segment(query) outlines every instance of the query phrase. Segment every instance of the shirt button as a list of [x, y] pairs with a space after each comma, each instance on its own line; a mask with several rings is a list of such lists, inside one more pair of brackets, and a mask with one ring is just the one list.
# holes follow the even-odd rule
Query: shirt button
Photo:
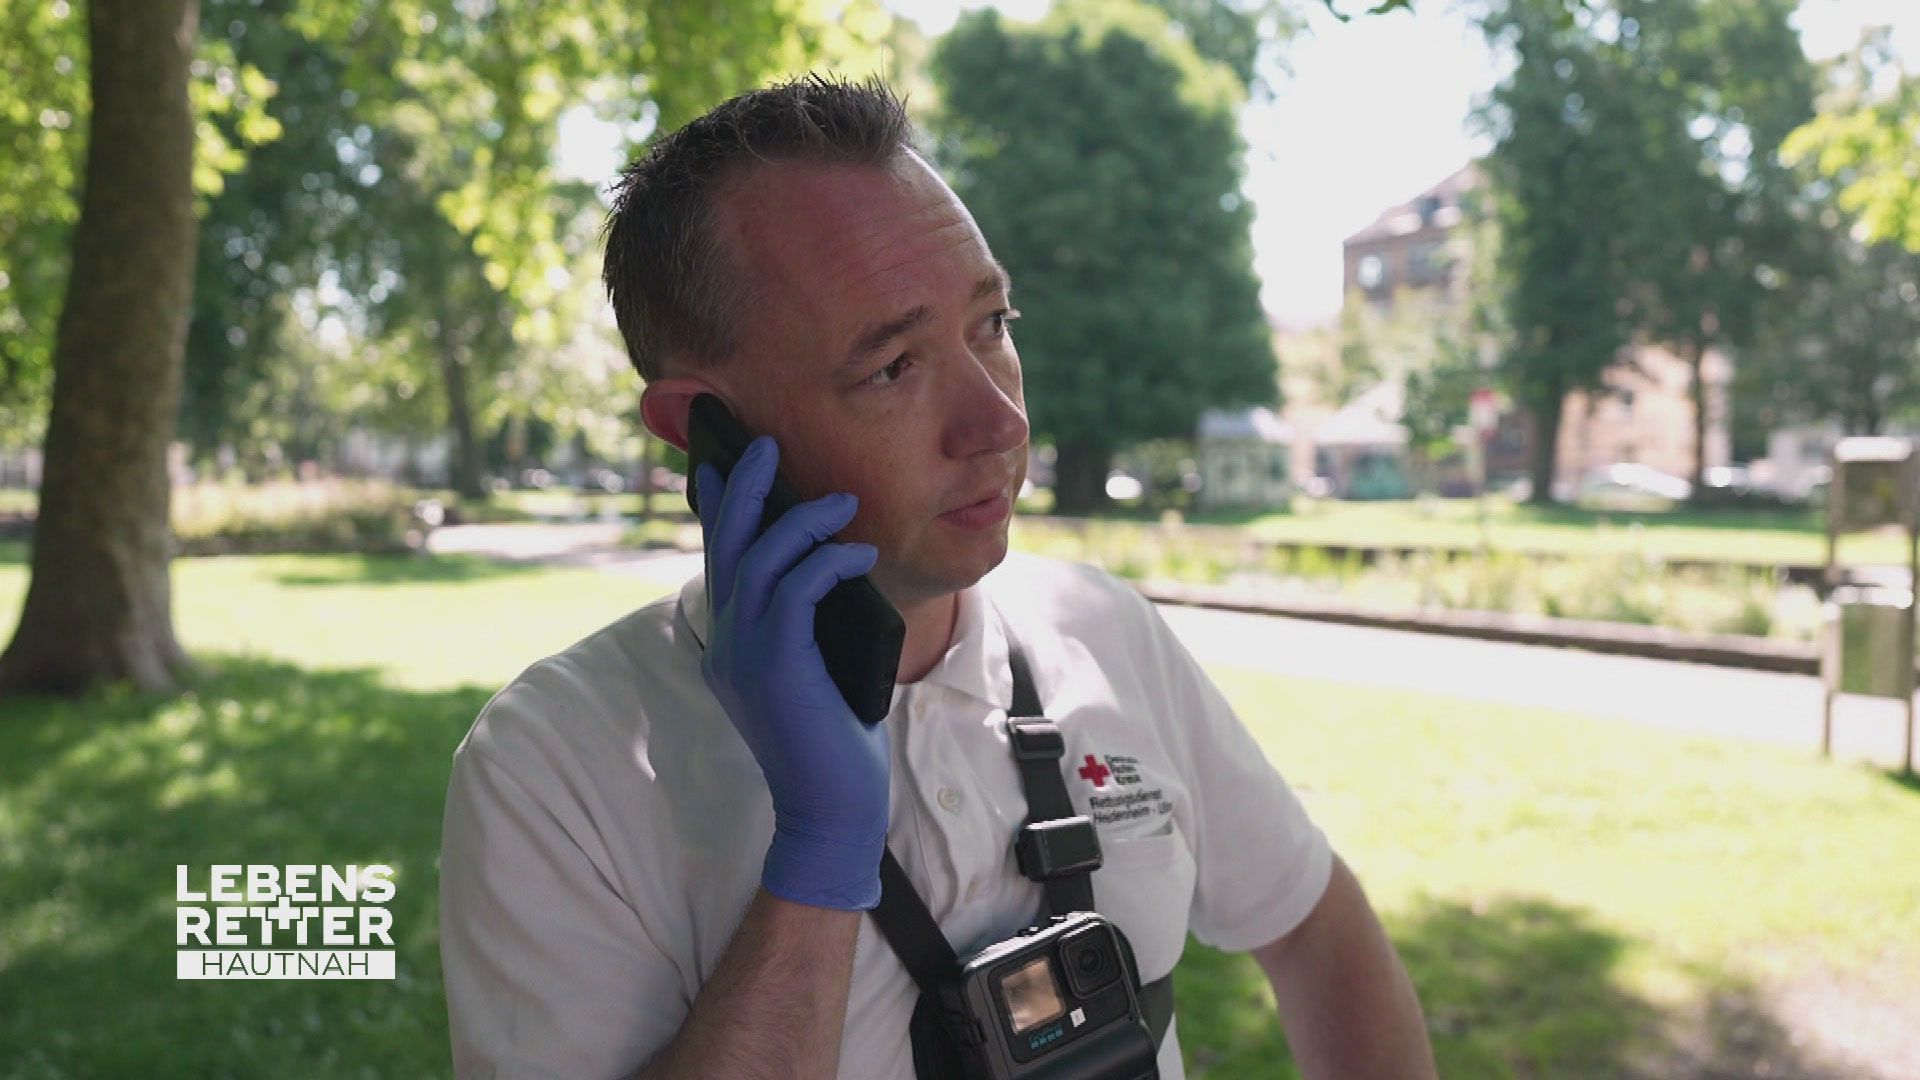
[[962, 799], [958, 791], [950, 787], [943, 787], [938, 793], [937, 799], [941, 807], [950, 813], [957, 813], [961, 805]]

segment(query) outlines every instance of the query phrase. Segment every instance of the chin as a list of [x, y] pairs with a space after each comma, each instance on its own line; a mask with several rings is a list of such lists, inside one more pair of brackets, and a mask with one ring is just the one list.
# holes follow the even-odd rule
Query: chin
[[973, 550], [944, 559], [878, 569], [874, 573], [875, 584], [887, 598], [898, 607], [951, 595], [971, 587], [1002, 563], [1008, 554], [1007, 539], [1003, 532], [991, 548], [984, 544]]

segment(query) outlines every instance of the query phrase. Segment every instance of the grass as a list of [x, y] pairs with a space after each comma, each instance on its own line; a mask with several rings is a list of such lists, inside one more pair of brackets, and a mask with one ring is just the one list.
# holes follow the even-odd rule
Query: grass
[[[1575, 507], [1534, 507], [1499, 499], [1488, 499], [1486, 535], [1493, 547], [1505, 550], [1568, 554], [1643, 553], [1669, 559], [1705, 559], [1772, 564], [1821, 562], [1825, 559], [1824, 520], [1818, 510], [1706, 510], [1686, 508], [1639, 511], [1592, 510]], [[1290, 513], [1196, 516], [1195, 522], [1242, 525], [1261, 539], [1327, 544], [1475, 547], [1482, 543], [1482, 530], [1476, 501], [1430, 499], [1383, 502], [1300, 501]], [[1906, 563], [1904, 542], [1889, 536], [1861, 536], [1844, 539], [1840, 553], [1846, 560]]]
[[[1240, 670], [1216, 670], [1216, 678], [1369, 889], [1411, 970], [1429, 1014], [1444, 1075], [1480, 1077], [1690, 1075], [1671, 1066], [1686, 1055], [1705, 1056], [1724, 1075], [1816, 1075], [1812, 1051], [1793, 1049], [1780, 1019], [1769, 1015], [1765, 988], [1828, 975], [1871, 981], [1920, 969], [1920, 866], [1888, 855], [1906, 838], [1920, 836], [1920, 804], [1913, 786], [1875, 773], [1740, 744], [1683, 738], [1534, 710], [1437, 701], [1405, 693], [1278, 679]], [[1216, 1076], [1287, 1076], [1255, 1067], [1284, 1051], [1262, 1016], [1269, 994], [1252, 962], [1193, 947], [1181, 964], [1183, 1003], [1189, 987], [1210, 1006], [1180, 1020], [1191, 1059], [1220, 1066]], [[1741, 1015], [1743, 1029], [1778, 1034], [1754, 1044], [1716, 1045], [1714, 1010]]]
[[[84, 702], [0, 701], [0, 1014], [0, 1076], [429, 1077], [448, 1071], [435, 922], [438, 828], [450, 753], [489, 694], [522, 667], [668, 589], [672, 583], [459, 560], [271, 557], [181, 561], [174, 574], [181, 635], [206, 662], [198, 685], [169, 699], [110, 693]], [[1754, 1075], [1757, 1052], [1776, 1076], [1815, 1075], [1814, 1051], [1793, 1045], [1763, 988], [1819, 970], [1859, 977], [1920, 962], [1920, 863], [1889, 856], [1890, 846], [1920, 834], [1920, 788], [1878, 774], [1743, 745], [1680, 739], [1547, 712], [1462, 703], [1218, 669], [1215, 676], [1367, 885], [1424, 996], [1445, 1076], [1478, 1077], [1690, 1075], [1660, 1063], [1700, 1062], [1693, 1075]], [[399, 869], [394, 914], [400, 977], [391, 983], [174, 982], [171, 969], [174, 864], [386, 861]], [[1264, 984], [1250, 960], [1191, 945], [1177, 972], [1183, 1041], [1195, 1077], [1291, 1076]], [[25, 572], [0, 566], [0, 603], [18, 603]]]

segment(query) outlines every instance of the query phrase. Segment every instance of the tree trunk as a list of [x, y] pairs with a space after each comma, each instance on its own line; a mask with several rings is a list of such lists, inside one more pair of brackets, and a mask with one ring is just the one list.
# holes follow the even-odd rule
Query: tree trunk
[[1059, 444], [1055, 467], [1055, 514], [1065, 516], [1088, 516], [1108, 509], [1111, 503], [1106, 494], [1106, 481], [1111, 460], [1110, 448], [1082, 442], [1063, 442]]
[[1530, 459], [1530, 471], [1531, 492], [1527, 502], [1542, 505], [1554, 503], [1553, 486], [1557, 462], [1557, 440], [1562, 420], [1565, 394], [1556, 390], [1529, 403], [1534, 428]]
[[443, 336], [438, 355], [447, 401], [448, 426], [453, 440], [449, 481], [455, 492], [461, 499], [482, 500], [487, 494], [483, 486], [479, 444], [475, 434], [467, 379], [467, 365], [461, 361], [456, 344]]
[[1690, 340], [1682, 345], [1681, 357], [1687, 362], [1691, 380], [1691, 395], [1693, 407], [1693, 426], [1694, 448], [1690, 480], [1692, 499], [1697, 502], [1705, 500], [1706, 494], [1705, 481], [1709, 403], [1704, 374], [1704, 343]]
[[171, 624], [168, 447], [177, 424], [197, 233], [191, 184], [193, 129], [187, 81], [197, 23], [196, 0], [93, 0], [89, 4], [91, 130], [67, 293], [55, 345], [53, 391], [28, 593], [16, 633], [0, 662], [0, 690], [76, 695], [103, 684], [126, 681], [143, 691], [169, 691], [190, 667]]

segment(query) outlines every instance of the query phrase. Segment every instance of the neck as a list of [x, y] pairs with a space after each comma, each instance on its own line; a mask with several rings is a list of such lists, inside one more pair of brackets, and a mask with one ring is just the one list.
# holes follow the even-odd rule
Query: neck
[[958, 593], [949, 593], [899, 609], [907, 627], [896, 679], [901, 685], [917, 682], [931, 670], [950, 647], [957, 622]]

